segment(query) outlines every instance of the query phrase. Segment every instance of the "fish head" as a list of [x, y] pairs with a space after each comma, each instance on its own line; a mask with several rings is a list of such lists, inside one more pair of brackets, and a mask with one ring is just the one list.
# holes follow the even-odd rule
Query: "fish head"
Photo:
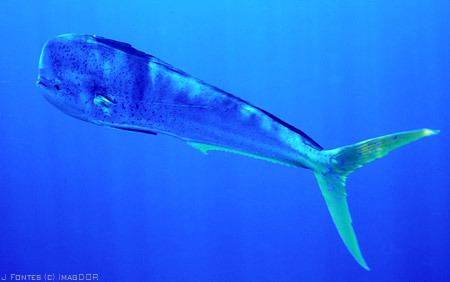
[[117, 101], [109, 95], [108, 83], [108, 79], [105, 75], [105, 65], [108, 56], [95, 41], [95, 37], [90, 35], [86, 35], [64, 34], [47, 41], [42, 50], [40, 57], [38, 78], [36, 83], [44, 89], [44, 96], [48, 101], [59, 109], [68, 114], [79, 119], [99, 124], [104, 123], [109, 123], [112, 118], [112, 114]]

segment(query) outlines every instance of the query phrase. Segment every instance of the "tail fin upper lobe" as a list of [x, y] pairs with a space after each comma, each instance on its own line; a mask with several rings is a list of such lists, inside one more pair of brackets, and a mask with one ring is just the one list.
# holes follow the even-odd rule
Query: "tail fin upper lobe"
[[407, 131], [370, 139], [355, 144], [321, 152], [329, 155], [330, 161], [330, 166], [328, 171], [324, 172], [315, 172], [315, 176], [317, 180], [331, 216], [341, 238], [347, 248], [355, 259], [364, 269], [370, 270], [361, 253], [355, 233], [352, 226], [352, 222], [346, 198], [345, 184], [347, 176], [357, 169], [370, 162], [387, 154], [391, 151], [402, 146], [427, 136], [438, 134], [438, 130], [422, 129], [421, 130]]

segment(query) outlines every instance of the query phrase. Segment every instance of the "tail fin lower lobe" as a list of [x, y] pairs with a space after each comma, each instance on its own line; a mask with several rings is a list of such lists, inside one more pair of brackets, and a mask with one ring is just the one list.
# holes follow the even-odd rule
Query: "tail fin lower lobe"
[[347, 196], [345, 186], [347, 176], [357, 169], [374, 160], [383, 157], [391, 151], [402, 146], [427, 136], [438, 134], [438, 130], [423, 129], [419, 130], [407, 131], [375, 138], [360, 142], [353, 145], [346, 146], [330, 150], [323, 151], [321, 152], [330, 156], [330, 169], [326, 172], [315, 172], [315, 176], [319, 184], [322, 193], [333, 221], [343, 242], [354, 258], [364, 269], [370, 270], [361, 253], [356, 236], [354, 231], [346, 197]]

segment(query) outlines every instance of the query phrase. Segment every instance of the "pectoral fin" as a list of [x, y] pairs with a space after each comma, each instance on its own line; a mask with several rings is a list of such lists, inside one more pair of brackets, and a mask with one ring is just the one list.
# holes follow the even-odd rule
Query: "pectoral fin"
[[115, 102], [108, 98], [102, 95], [98, 95], [94, 97], [93, 103], [100, 108], [103, 112], [105, 114], [109, 116], [111, 113], [111, 107], [116, 104]]

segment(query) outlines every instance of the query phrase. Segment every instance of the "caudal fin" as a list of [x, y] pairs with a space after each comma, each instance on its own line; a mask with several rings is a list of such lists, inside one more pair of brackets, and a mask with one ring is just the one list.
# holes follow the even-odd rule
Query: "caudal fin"
[[345, 185], [347, 176], [355, 170], [376, 159], [383, 157], [391, 151], [402, 146], [427, 136], [438, 134], [439, 130], [421, 129], [422, 130], [407, 131], [384, 136], [367, 140], [351, 145], [338, 148], [331, 150], [321, 151], [330, 157], [330, 164], [329, 171], [323, 172], [315, 172], [315, 176], [319, 184], [323, 196], [334, 223], [343, 242], [354, 258], [364, 269], [370, 270], [361, 253], [353, 227], [351, 218], [346, 198], [346, 192]]

